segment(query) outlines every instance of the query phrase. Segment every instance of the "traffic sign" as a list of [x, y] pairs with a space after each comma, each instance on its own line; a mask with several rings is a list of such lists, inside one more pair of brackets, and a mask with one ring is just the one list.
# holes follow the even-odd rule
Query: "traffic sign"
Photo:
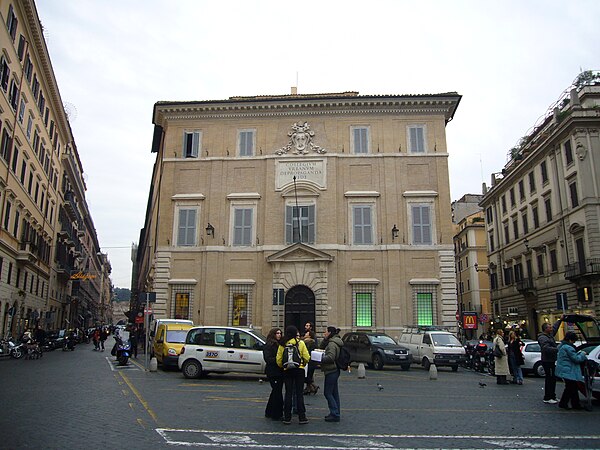
[[151, 308], [144, 308], [144, 313], [147, 315], [149, 315], [153, 313], [153, 309]]
[[477, 322], [477, 313], [475, 312], [463, 312], [462, 319], [463, 325], [463, 329], [467, 329], [476, 330], [478, 329]]

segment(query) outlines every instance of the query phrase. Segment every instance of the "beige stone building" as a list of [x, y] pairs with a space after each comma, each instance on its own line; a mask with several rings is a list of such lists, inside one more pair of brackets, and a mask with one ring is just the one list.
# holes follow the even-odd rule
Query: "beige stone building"
[[600, 315], [597, 296], [600, 292], [600, 117], [600, 72], [587, 71], [579, 75], [574, 82], [549, 109], [536, 126], [510, 151], [508, 163], [500, 173], [492, 174], [492, 186], [480, 204], [485, 210], [492, 298], [497, 327], [518, 326], [524, 328], [531, 337], [539, 332], [544, 322], [554, 322], [563, 311], [562, 299], [566, 300], [564, 311]]
[[[457, 276], [457, 289], [459, 320], [462, 328], [461, 335], [469, 339], [473, 339], [490, 330], [489, 323], [493, 318], [491, 314], [489, 275], [484, 214], [478, 204], [482, 200], [482, 195], [467, 194], [459, 200], [452, 203], [455, 226], [454, 244], [455, 264]], [[463, 317], [463, 312], [467, 312], [467, 317]], [[476, 313], [476, 317], [469, 314]], [[476, 325], [476, 329], [470, 328]]]
[[38, 325], [46, 329], [90, 325], [105, 319], [110, 297], [102, 294], [110, 291], [110, 263], [97, 255], [100, 249], [91, 215], [85, 200], [85, 185], [82, 166], [69, 122], [54, 73], [34, 0], [0, 0], [0, 161], [0, 335], [20, 335], [26, 327]]
[[320, 331], [329, 323], [344, 329], [384, 330], [395, 336], [400, 327], [410, 324], [429, 324], [455, 327], [456, 295], [445, 127], [453, 117], [461, 96], [457, 94], [368, 96], [347, 92], [334, 94], [233, 97], [224, 101], [156, 102], [153, 114], [155, 129], [152, 151], [156, 157], [144, 228], [141, 233], [136, 266], [138, 292], [156, 291], [155, 316], [189, 318], [200, 324], [252, 325], [266, 333], [271, 327], [314, 321]]

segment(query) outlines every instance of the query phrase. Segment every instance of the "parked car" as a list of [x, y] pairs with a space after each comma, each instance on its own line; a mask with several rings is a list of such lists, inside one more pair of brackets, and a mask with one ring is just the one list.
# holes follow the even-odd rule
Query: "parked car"
[[201, 326], [191, 328], [188, 332], [185, 342], [178, 359], [178, 366], [186, 378], [196, 378], [210, 372], [222, 373], [233, 372], [264, 374], [265, 364], [262, 352], [266, 339], [261, 333], [249, 328], [218, 326]]
[[459, 364], [463, 364], [466, 358], [465, 349], [455, 335], [438, 327], [426, 326], [410, 327], [405, 330], [400, 337], [399, 343], [407, 347], [412, 352], [414, 363], [419, 363], [428, 371], [432, 363], [439, 367], [445, 366], [450, 367], [453, 371], [457, 371]]
[[412, 355], [407, 348], [396, 343], [393, 338], [383, 333], [369, 332], [351, 332], [345, 334], [342, 339], [345, 347], [349, 350], [352, 362], [361, 363], [366, 363], [368, 367], [380, 370], [386, 365], [400, 365], [403, 370], [409, 370], [412, 360]]
[[541, 362], [541, 353], [540, 346], [537, 341], [524, 339], [522, 341], [524, 345], [521, 349], [524, 359], [524, 363], [521, 367], [524, 374], [531, 373], [538, 377], [545, 377], [545, 372]]
[[157, 329], [156, 335], [153, 342], [152, 354], [156, 357], [158, 365], [162, 363], [163, 367], [169, 366], [173, 366], [177, 367], [178, 363], [178, 358], [185, 341], [188, 331], [194, 326], [190, 324], [172, 323], [160, 323]]
[[[587, 355], [589, 359], [594, 361], [600, 365], [600, 345], [589, 345], [582, 348], [582, 349]], [[592, 392], [593, 397], [600, 400], [600, 370], [597, 370], [594, 377]]]

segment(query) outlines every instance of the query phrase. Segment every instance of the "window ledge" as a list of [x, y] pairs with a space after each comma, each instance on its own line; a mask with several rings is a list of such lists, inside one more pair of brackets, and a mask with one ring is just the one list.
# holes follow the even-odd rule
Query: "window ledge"
[[435, 191], [406, 191], [403, 193], [403, 197], [437, 197], [438, 193]]
[[348, 198], [351, 197], [355, 197], [353, 198], [360, 197], [379, 197], [380, 193], [376, 191], [345, 191], [344, 196]]
[[194, 279], [170, 279], [168, 282], [168, 284], [196, 284], [198, 280]]
[[229, 200], [242, 199], [260, 199], [261, 195], [259, 193], [253, 192], [255, 193], [249, 192], [251, 193], [231, 193], [227, 195], [227, 199]]
[[205, 195], [203, 194], [176, 194], [171, 197], [172, 200], [203, 200], [205, 199]]
[[373, 278], [353, 278], [348, 281], [348, 283], [352, 285], [355, 284], [379, 284], [380, 280]]
[[226, 286], [227, 285], [252, 285], [256, 284], [255, 280], [251, 279], [229, 279], [225, 281]]
[[433, 285], [439, 285], [441, 280], [437, 279], [429, 278], [422, 279], [416, 278], [414, 278], [409, 281], [410, 286], [411, 285], [422, 285], [426, 284], [429, 285], [435, 284]]

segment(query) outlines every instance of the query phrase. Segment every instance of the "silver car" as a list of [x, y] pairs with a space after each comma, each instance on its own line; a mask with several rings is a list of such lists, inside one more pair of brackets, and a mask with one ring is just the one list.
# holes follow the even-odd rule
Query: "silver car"
[[521, 367], [523, 373], [532, 373], [538, 377], [545, 377], [545, 372], [541, 362], [541, 355], [540, 346], [537, 341], [524, 339], [522, 341], [524, 345], [521, 350], [524, 358], [524, 363]]

